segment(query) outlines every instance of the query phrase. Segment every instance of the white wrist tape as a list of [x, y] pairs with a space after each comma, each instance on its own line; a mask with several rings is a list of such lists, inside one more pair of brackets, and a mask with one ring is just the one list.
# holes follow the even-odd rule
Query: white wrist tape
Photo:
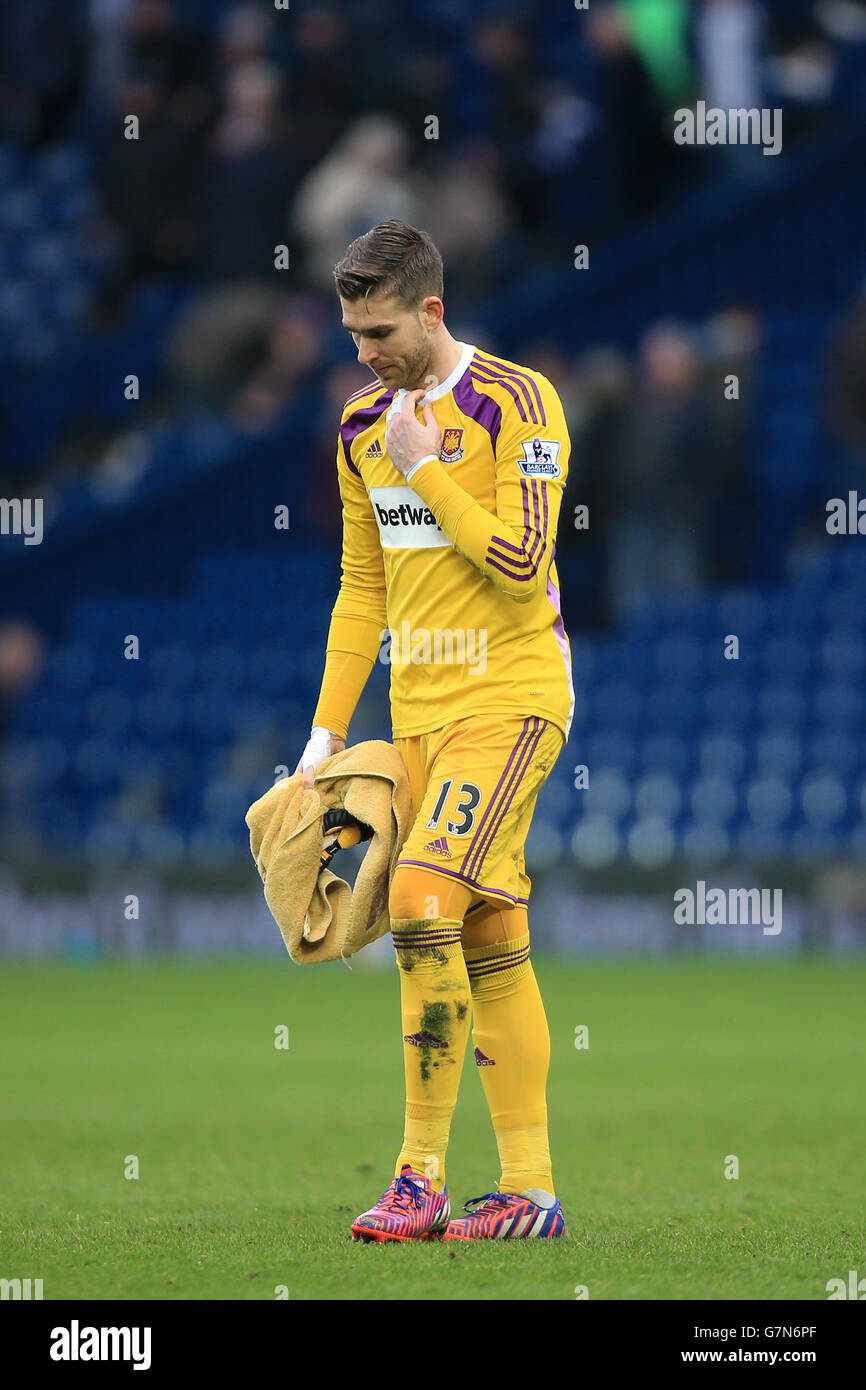
[[414, 463], [405, 475], [406, 481], [410, 481], [415, 472], [428, 461], [437, 461], [437, 456], [434, 454], [429, 454]]
[[316, 768], [319, 764], [330, 756], [330, 737], [337, 737], [329, 730], [321, 726], [313, 726], [310, 737], [301, 758], [301, 772], [305, 771], [309, 767]]

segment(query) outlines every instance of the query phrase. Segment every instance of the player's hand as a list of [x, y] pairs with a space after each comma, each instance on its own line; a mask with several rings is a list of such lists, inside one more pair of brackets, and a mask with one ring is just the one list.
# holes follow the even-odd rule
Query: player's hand
[[386, 426], [385, 441], [387, 452], [398, 471], [405, 476], [416, 462], [428, 455], [438, 457], [441, 444], [441, 430], [436, 420], [431, 403], [425, 401], [422, 407], [424, 418], [423, 424], [417, 418], [415, 413], [418, 402], [425, 394], [425, 390], [420, 388], [408, 392], [403, 399], [399, 410], [393, 412]]
[[305, 789], [312, 789], [316, 768], [329, 757], [345, 749], [346, 745], [345, 740], [333, 734], [328, 730], [320, 726], [314, 726], [309, 740], [294, 773], [303, 773], [303, 785]]

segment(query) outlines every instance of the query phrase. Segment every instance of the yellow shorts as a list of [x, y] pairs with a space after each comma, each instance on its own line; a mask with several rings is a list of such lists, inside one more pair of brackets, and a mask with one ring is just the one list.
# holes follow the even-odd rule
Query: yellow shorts
[[525, 871], [524, 848], [538, 793], [565, 744], [560, 728], [539, 716], [488, 719], [472, 715], [428, 734], [393, 740], [409, 775], [415, 821], [403, 846], [397, 865], [420, 866], [469, 885], [480, 897], [503, 903], [527, 904], [531, 882]]

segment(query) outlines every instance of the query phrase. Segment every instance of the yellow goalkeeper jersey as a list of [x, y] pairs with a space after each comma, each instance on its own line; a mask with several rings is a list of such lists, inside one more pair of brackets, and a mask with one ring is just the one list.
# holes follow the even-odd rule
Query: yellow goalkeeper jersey
[[447, 379], [426, 393], [442, 431], [439, 457], [414, 466], [407, 480], [389, 460], [384, 435], [390, 410], [398, 409], [406, 392], [387, 390], [377, 381], [354, 394], [344, 406], [337, 449], [338, 478], [343, 510], [342, 580], [330, 624], [322, 689], [313, 722], [345, 737], [361, 689], [376, 659], [389, 662], [392, 727], [395, 739], [427, 733], [470, 715], [538, 715], [554, 722], [567, 738], [574, 707], [570, 649], [561, 614], [558, 578], [554, 561], [556, 530], [571, 447], [561, 403], [551, 383], [541, 374], [461, 343], [461, 358]]

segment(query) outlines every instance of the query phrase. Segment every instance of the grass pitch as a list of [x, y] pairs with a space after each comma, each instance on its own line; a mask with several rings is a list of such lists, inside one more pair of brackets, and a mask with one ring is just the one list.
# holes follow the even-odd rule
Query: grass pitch
[[[282, 1287], [292, 1300], [572, 1300], [579, 1285], [595, 1299], [826, 1299], [826, 1280], [866, 1271], [864, 962], [571, 962], [535, 960], [551, 1026], [552, 1058], [549, 1097], [554, 1172], [569, 1226], [565, 1238], [553, 1242], [353, 1244], [348, 1225], [387, 1186], [402, 1133], [402, 1065], [397, 971], [339, 966], [305, 970], [285, 961], [5, 964], [0, 975], [0, 1030], [4, 1057], [0, 1135], [0, 1277], [43, 1278], [45, 1299], [273, 1299]], [[449, 1150], [448, 1179], [453, 1207], [494, 1187], [498, 1172], [492, 1131], [470, 1049]], [[589, 1027], [589, 1048], [573, 1046], [578, 1024]], [[731, 1154], [739, 1161], [739, 1179], [723, 1176]], [[289, 1048], [274, 1047], [278, 1027], [289, 1029]]]

